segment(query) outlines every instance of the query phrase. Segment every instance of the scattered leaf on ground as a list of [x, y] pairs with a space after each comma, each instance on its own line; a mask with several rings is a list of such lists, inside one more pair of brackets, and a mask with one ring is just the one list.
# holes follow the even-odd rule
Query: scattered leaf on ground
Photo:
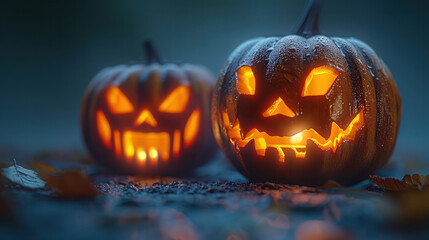
[[408, 174], [404, 176], [402, 180], [400, 180], [396, 178], [384, 178], [376, 176], [370, 176], [370, 180], [374, 183], [380, 187], [390, 191], [399, 191], [416, 190], [421, 189], [429, 183], [429, 175], [423, 176], [425, 175], [416, 174], [410, 175]]
[[7, 179], [12, 182], [20, 185], [27, 188], [32, 189], [39, 189], [44, 188], [46, 183], [41, 179], [39, 177], [37, 173], [31, 170], [22, 167], [16, 164], [16, 160], [14, 158], [13, 163], [13, 165], [7, 168], [3, 168], [2, 171], [2, 175]]
[[42, 177], [46, 181], [47, 185], [54, 189], [59, 197], [66, 198], [90, 198], [94, 197], [98, 195], [98, 191], [94, 187], [91, 181], [86, 174], [78, 171], [69, 170], [56, 175], [49, 175], [47, 174]]
[[98, 192], [95, 188], [90, 178], [86, 174], [81, 171], [77, 170], [71, 170], [61, 171], [45, 163], [43, 163], [33, 160], [32, 163], [36, 168], [39, 172], [42, 179], [45, 180], [47, 185], [53, 189], [54, 189], [58, 197], [67, 198], [91, 198], [97, 196]]
[[416, 185], [421, 188], [429, 184], [429, 175], [423, 176], [425, 175], [416, 174], [410, 175], [408, 174], [404, 176], [403, 181], [404, 181], [408, 184]]

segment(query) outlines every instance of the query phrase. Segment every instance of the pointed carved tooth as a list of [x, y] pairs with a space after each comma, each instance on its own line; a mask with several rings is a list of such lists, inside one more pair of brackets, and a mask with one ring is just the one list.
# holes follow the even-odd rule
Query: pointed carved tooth
[[[331, 134], [329, 139], [332, 143], [331, 149], [335, 152], [337, 148], [337, 145], [340, 143], [342, 136], [339, 135], [344, 131], [338, 126], [339, 125], [335, 122], [333, 122], [332, 125], [331, 130]], [[334, 136], [336, 137], [333, 137]]]
[[295, 157], [298, 158], [305, 158], [306, 152], [306, 148], [304, 148], [304, 151], [300, 151], [296, 148], [291, 148], [294, 152], [295, 153]]
[[[173, 140], [173, 155], [176, 159], [177, 158], [180, 156], [180, 145], [181, 135], [180, 130], [176, 130], [174, 131]], [[167, 152], [165, 151], [164, 150], [161, 154], [162, 159], [164, 160], [168, 160], [168, 154], [164, 154]], [[162, 149], [165, 150], [167, 149]]]
[[134, 146], [132, 140], [131, 141], [131, 136], [130, 132], [125, 132], [123, 135], [123, 139], [124, 153], [127, 160], [130, 161], [134, 158], [135, 152]]
[[255, 146], [255, 150], [257, 154], [257, 155], [261, 156], [265, 156], [266, 149], [267, 147], [266, 142], [264, 138], [257, 138], [254, 140]]
[[152, 165], [156, 165], [157, 164], [159, 155], [158, 150], [152, 147], [150, 148], [149, 149], [149, 156], [150, 162]]
[[277, 151], [278, 151], [279, 159], [280, 162], [285, 162], [285, 155], [281, 147], [276, 147]]
[[147, 154], [145, 150], [144, 149], [139, 147], [138, 149], [137, 147], [136, 153], [136, 157], [139, 164], [139, 165], [144, 166], [146, 162], [147, 158]]
[[121, 139], [120, 132], [118, 130], [114, 130], [113, 133], [113, 137], [114, 149], [116, 158], [121, 158], [122, 154], [121, 143]]

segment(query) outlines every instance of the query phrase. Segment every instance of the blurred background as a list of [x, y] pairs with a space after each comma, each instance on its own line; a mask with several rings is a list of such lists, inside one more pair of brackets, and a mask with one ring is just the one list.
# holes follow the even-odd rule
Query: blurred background
[[[33, 151], [52, 149], [84, 149], [79, 123], [79, 110], [84, 89], [93, 76], [104, 67], [145, 59], [140, 46], [142, 39], [150, 36], [164, 59], [205, 65], [217, 75], [232, 50], [246, 39], [261, 36], [286, 35], [294, 28], [306, 4], [305, 0], [282, 0], [246, 1], [219, 0], [207, 1], [195, 0], [123, 1], [103, 0], [81, 1], [59, 1], [55, 0], [35, 1], [27, 0], [21, 1], [5, 0], [0, 5], [0, 74], [1, 78], [0, 95], [0, 148]], [[403, 99], [403, 117], [396, 151], [411, 153], [428, 151], [429, 117], [429, 81], [427, 77], [429, 52], [426, 39], [429, 35], [429, 1], [369, 0], [325, 0], [322, 8], [320, 28], [328, 36], [353, 36], [369, 44], [388, 65], [395, 78]]]

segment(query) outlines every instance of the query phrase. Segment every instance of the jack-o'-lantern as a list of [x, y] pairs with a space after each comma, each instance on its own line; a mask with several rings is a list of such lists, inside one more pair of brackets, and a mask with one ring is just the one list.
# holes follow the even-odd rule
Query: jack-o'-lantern
[[201, 66], [186, 64], [161, 63], [149, 41], [145, 45], [148, 57], [148, 64], [120, 65], [102, 70], [90, 83], [84, 96], [81, 113], [81, 124], [86, 145], [94, 157], [101, 163], [116, 172], [129, 173], [138, 173], [148, 175], [184, 175], [211, 158], [216, 151], [216, 145], [212, 135], [210, 119], [210, 99], [215, 81], [214, 76], [205, 68]]
[[354, 184], [383, 166], [390, 159], [396, 141], [401, 115], [401, 99], [396, 85], [387, 67], [369, 46], [354, 38], [328, 37], [320, 34], [318, 29], [319, 1], [310, 1], [309, 6], [295, 34], [282, 37], [273, 37], [252, 39], [240, 45], [230, 56], [219, 77], [212, 103], [212, 119], [214, 134], [220, 147], [238, 170], [250, 179], [258, 181], [270, 181], [306, 185], [320, 185], [329, 180], [335, 180], [346, 185]]

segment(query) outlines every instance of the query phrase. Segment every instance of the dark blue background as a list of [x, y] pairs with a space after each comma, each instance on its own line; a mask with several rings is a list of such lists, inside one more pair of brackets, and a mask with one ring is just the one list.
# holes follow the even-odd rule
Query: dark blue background
[[[0, 75], [1, 79], [0, 96], [0, 147], [16, 147], [20, 149], [76, 149], [83, 148], [79, 125], [79, 109], [83, 92], [90, 79], [102, 68], [135, 60], [142, 60], [144, 56], [140, 48], [141, 39], [151, 36], [164, 59], [203, 64], [217, 74], [233, 49], [247, 39], [259, 36], [282, 35], [289, 33], [297, 22], [306, 3], [302, 0], [233, 1], [229, 0], [204, 1], [190, 0], [130, 1], [109, 1], [105, 0], [91, 1], [21, 1], [7, 0], [0, 4]], [[429, 7], [428, 1], [358, 0], [326, 0], [323, 5], [321, 19], [321, 30], [329, 36], [353, 36], [366, 42], [383, 58], [393, 74], [401, 92], [403, 103], [403, 114], [398, 147], [406, 152], [425, 150], [428, 145], [429, 123], [428, 63]]]

